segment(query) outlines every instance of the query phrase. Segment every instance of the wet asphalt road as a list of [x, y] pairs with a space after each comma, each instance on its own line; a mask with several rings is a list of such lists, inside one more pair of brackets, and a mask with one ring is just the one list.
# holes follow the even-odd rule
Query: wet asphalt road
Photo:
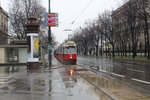
[[137, 61], [137, 63], [132, 61], [129, 61], [123, 62], [115, 60], [102, 58], [97, 58], [99, 59], [92, 57], [93, 58], [89, 57], [78, 57], [78, 64], [85, 65], [90, 65], [88, 66], [93, 67], [99, 70], [100, 71], [106, 72], [108, 74], [115, 74], [119, 76], [119, 75], [123, 77], [134, 78], [138, 80], [148, 81], [146, 82], [150, 84], [150, 62], [148, 63], [140, 63], [140, 65]]
[[[34, 70], [28, 70], [27, 71], [26, 66], [0, 66], [0, 100], [150, 100], [150, 97], [147, 96], [127, 86], [125, 86], [121, 83], [116, 80], [106, 77], [102, 74], [98, 72], [93, 71], [86, 62], [86, 65], [79, 62], [78, 61], [78, 65], [64, 65], [60, 63], [55, 59], [53, 59], [52, 66], [51, 68], [45, 67], [41, 67], [40, 69]], [[102, 69], [100, 69], [104, 71], [106, 70]], [[78, 58], [81, 59], [83, 58]]]
[[128, 61], [116, 60], [101, 58], [90, 57], [86, 57], [78, 56], [78, 65], [81, 65], [86, 66], [95, 70], [106, 75], [107, 77], [114, 78], [126, 85], [128, 85], [128, 86], [144, 93], [145, 94], [150, 95], [150, 62], [140, 62]]

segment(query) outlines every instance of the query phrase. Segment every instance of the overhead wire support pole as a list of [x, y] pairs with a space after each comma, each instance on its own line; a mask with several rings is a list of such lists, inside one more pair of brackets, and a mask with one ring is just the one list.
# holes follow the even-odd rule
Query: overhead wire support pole
[[[48, 49], [49, 57], [48, 55], [49, 59], [49, 67], [51, 67], [52, 55], [52, 43], [51, 30], [51, 26], [48, 26]], [[51, 13], [50, 4], [50, 0], [49, 1], [48, 5], [49, 3], [49, 9], [48, 13]]]

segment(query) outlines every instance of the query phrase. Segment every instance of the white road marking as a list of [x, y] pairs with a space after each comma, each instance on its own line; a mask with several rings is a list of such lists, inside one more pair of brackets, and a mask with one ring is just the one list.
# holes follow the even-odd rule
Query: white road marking
[[132, 80], [143, 83], [150, 84], [150, 82], [137, 79], [133, 78], [130, 79]]
[[104, 73], [108, 72], [104, 70], [99, 70], [102, 72], [106, 72]]
[[144, 71], [138, 70], [127, 68], [127, 70], [138, 72], [144, 73]]
[[124, 78], [126, 76], [118, 74], [114, 73], [110, 73], [113, 75], [118, 76]]

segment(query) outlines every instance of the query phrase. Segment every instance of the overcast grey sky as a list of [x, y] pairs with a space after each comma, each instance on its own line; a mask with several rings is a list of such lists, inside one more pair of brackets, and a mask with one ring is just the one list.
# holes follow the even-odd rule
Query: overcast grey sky
[[[51, 12], [57, 12], [59, 15], [59, 26], [57, 27], [53, 27], [52, 30], [53, 34], [55, 35], [56, 39], [60, 43], [65, 39], [67, 39], [68, 35], [68, 34], [72, 34], [71, 30], [70, 32], [63, 31], [66, 29], [69, 29], [74, 30], [79, 27], [83, 27], [84, 23], [89, 20], [96, 19], [99, 14], [104, 12], [106, 10], [110, 10], [115, 9], [121, 4], [122, 0], [51, 0]], [[8, 10], [9, 0], [0, 0], [2, 8], [4, 8], [7, 12]], [[48, 0], [41, 0], [44, 7], [48, 8]], [[92, 1], [89, 5], [79, 17], [78, 17], [78, 16], [90, 1]], [[75, 20], [77, 18], [77, 16], [78, 18], [72, 26], [71, 23], [71, 22]]]

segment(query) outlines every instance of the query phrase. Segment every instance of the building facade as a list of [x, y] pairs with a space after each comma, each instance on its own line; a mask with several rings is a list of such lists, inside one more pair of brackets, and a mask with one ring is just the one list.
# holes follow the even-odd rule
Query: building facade
[[145, 22], [144, 22], [145, 20], [143, 15], [147, 14], [146, 18], [148, 26], [148, 33], [150, 37], [150, 1], [148, 0], [129, 0], [129, 1], [114, 11], [113, 12], [112, 14], [113, 26], [115, 30], [114, 37], [115, 41], [116, 40], [121, 42], [116, 42], [115, 49], [118, 48], [124, 47], [127, 52], [131, 52], [134, 44], [134, 49], [135, 47], [137, 51], [144, 52], [145, 46], [146, 45], [145, 40]]
[[7, 12], [5, 12], [0, 6], [0, 45], [3, 44], [7, 44], [8, 42], [8, 16]]

